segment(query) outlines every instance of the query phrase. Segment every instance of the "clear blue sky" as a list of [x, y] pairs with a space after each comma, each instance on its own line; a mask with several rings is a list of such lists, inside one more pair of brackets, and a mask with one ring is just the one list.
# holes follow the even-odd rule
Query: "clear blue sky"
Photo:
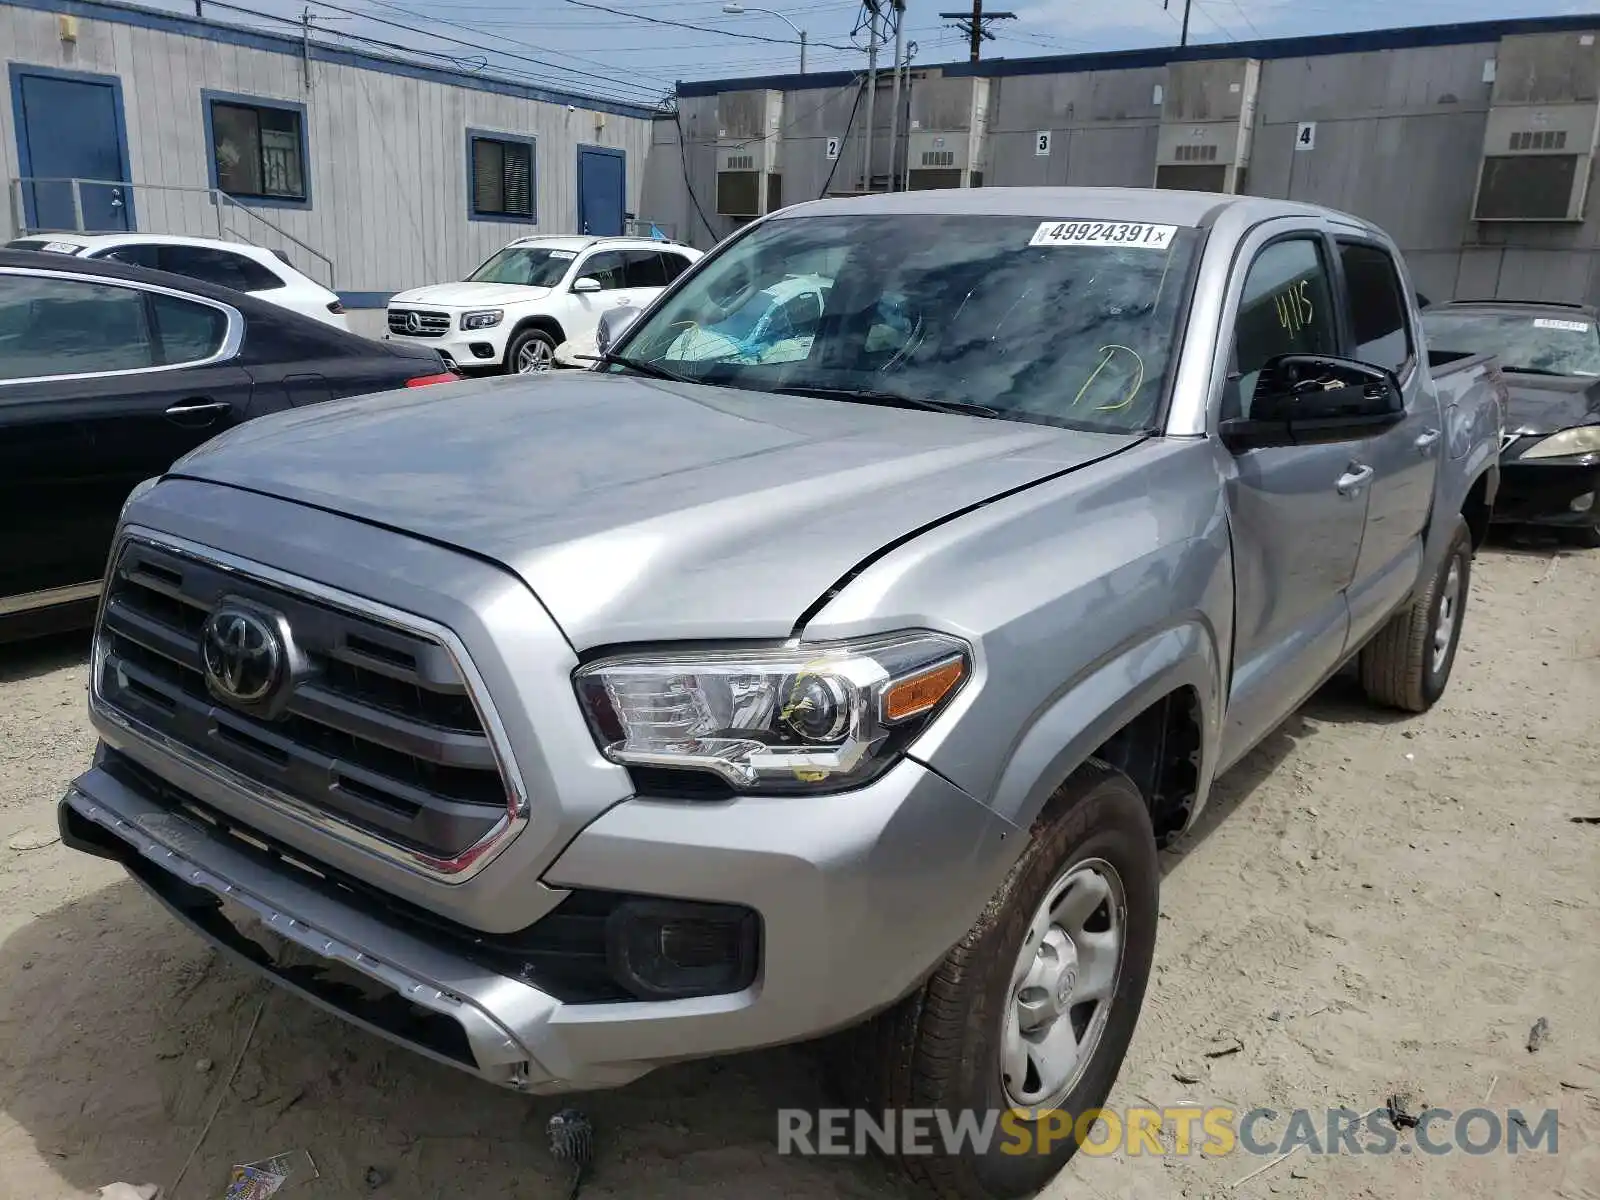
[[[590, 0], [626, 17], [568, 0], [311, 0], [319, 28], [457, 56], [464, 64], [592, 93], [634, 100], [656, 99], [670, 91], [675, 80], [790, 72], [798, 65], [798, 45], [787, 23], [762, 14], [724, 15], [722, 0]], [[1191, 42], [1205, 43], [1509, 17], [1598, 11], [1597, 0], [1192, 0]], [[996, 41], [985, 44], [985, 58], [1020, 57], [1177, 44], [1182, 0], [1108, 0], [987, 0], [987, 8], [1015, 10], [1019, 19], [995, 24]], [[781, 12], [810, 35], [810, 70], [858, 69], [866, 64], [864, 51], [852, 47], [851, 34], [860, 12], [859, 0], [767, 0], [763, 7]], [[917, 44], [916, 62], [931, 63], [966, 57], [964, 40], [937, 14], [967, 7], [971, 0], [908, 0], [907, 38]], [[298, 18], [304, 0], [228, 0], [239, 8]], [[250, 16], [206, 0], [208, 15], [250, 24]], [[192, 0], [154, 0], [161, 7], [192, 11]], [[370, 19], [344, 15], [335, 8], [370, 14]]]

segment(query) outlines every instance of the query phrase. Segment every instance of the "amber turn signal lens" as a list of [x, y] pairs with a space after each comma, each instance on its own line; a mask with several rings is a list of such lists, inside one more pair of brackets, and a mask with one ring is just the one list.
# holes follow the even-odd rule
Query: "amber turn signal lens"
[[955, 659], [893, 683], [884, 691], [882, 701], [882, 715], [885, 722], [897, 722], [926, 712], [938, 705], [964, 678], [967, 664], [961, 659]]

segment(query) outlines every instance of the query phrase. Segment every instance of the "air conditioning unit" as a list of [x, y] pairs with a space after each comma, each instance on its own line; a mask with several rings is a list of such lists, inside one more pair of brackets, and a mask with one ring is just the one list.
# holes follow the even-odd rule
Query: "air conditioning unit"
[[986, 163], [990, 81], [985, 78], [940, 78], [921, 81], [912, 93], [910, 127], [907, 140], [906, 183], [908, 190], [980, 187]]
[[1162, 121], [1158, 134], [1154, 184], [1157, 188], [1243, 194], [1252, 144], [1252, 131], [1259, 90], [1260, 62], [1251, 58], [1170, 64], [1164, 89]]
[[783, 105], [781, 92], [770, 90], [724, 93], [717, 98], [717, 143], [716, 214], [745, 220], [761, 216], [781, 205], [781, 179], [778, 162]]
[[1600, 126], [1600, 48], [1594, 33], [1569, 32], [1505, 37], [1498, 46], [1483, 152], [1473, 206], [1474, 220], [1490, 222], [1583, 222], [1592, 167]]

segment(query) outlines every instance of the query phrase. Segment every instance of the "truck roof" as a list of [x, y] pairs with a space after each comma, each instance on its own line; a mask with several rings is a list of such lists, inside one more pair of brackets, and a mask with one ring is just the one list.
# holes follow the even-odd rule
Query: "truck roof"
[[1200, 226], [1210, 225], [1225, 211], [1244, 209], [1256, 220], [1299, 215], [1333, 216], [1363, 229], [1373, 228], [1362, 219], [1325, 207], [1269, 198], [1143, 188], [1079, 187], [1005, 187], [914, 191], [831, 198], [795, 205], [773, 214], [776, 220], [791, 215], [871, 214], [878, 215], [989, 215], [1071, 219], [1077, 217]]

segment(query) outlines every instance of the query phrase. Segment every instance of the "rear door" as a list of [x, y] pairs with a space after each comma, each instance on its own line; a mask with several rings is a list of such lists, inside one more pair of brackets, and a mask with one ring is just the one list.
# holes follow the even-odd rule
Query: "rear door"
[[1364, 441], [1360, 460], [1372, 470], [1367, 523], [1350, 594], [1352, 643], [1362, 641], [1405, 597], [1418, 577], [1440, 456], [1444, 451], [1443, 425], [1437, 392], [1418, 352], [1419, 342], [1405, 297], [1410, 293], [1393, 252], [1376, 240], [1339, 235], [1336, 244], [1346, 314], [1347, 356], [1394, 372], [1401, 382], [1406, 416], [1397, 426]]
[[0, 522], [0, 593], [77, 586], [100, 578], [120, 507], [135, 484], [168, 468], [174, 460], [240, 419], [249, 400], [250, 378], [235, 358], [244, 323], [237, 311], [201, 298], [110, 279], [16, 271], [0, 278], [0, 509], [21, 519]]

